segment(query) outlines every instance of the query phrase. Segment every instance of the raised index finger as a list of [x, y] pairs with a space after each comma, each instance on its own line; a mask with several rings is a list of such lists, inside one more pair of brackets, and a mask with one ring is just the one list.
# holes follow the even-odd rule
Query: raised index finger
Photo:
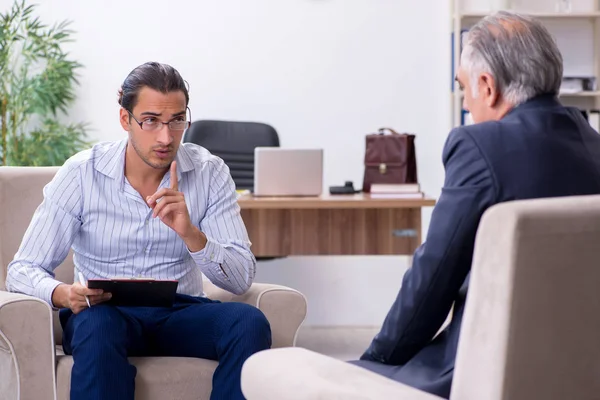
[[176, 168], [176, 161], [173, 161], [171, 164], [170, 171], [171, 189], [178, 191], [177, 171]]

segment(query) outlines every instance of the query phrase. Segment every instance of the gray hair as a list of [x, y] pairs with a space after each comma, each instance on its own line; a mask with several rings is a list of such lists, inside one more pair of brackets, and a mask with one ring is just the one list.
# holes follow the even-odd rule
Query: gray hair
[[528, 16], [505, 11], [500, 11], [479, 21], [467, 34], [461, 58], [461, 64], [469, 74], [474, 98], [478, 94], [478, 74], [487, 73], [494, 77], [496, 88], [509, 104], [518, 105], [539, 94], [557, 94], [561, 84], [563, 72], [563, 61], [562, 56], [553, 37], [541, 22]]

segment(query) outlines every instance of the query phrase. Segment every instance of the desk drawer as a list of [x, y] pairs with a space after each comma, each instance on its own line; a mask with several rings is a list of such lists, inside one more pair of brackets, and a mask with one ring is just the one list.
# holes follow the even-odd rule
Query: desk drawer
[[295, 255], [411, 255], [420, 243], [421, 221], [421, 208], [359, 209], [242, 209], [242, 215], [252, 242], [252, 250], [256, 257], [271, 257]]

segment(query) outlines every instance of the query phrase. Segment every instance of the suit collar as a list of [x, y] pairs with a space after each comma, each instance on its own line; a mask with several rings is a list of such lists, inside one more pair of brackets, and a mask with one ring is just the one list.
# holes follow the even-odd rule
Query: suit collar
[[558, 99], [556, 95], [552, 94], [543, 94], [532, 98], [521, 104], [512, 108], [505, 116], [506, 117], [513, 114], [518, 114], [522, 112], [526, 112], [534, 109], [545, 108], [560, 107], [562, 106]]

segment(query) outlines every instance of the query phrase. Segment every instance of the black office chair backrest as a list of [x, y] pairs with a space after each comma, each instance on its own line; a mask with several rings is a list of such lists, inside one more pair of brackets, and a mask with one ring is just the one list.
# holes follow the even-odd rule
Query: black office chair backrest
[[210, 120], [200, 120], [192, 123], [184, 136], [183, 141], [197, 144], [205, 148], [215, 155], [223, 159], [225, 163], [230, 169], [231, 174], [238, 190], [252, 190], [254, 186], [254, 148], [259, 147], [280, 147], [278, 132], [272, 126], [263, 123], [253, 122]]

